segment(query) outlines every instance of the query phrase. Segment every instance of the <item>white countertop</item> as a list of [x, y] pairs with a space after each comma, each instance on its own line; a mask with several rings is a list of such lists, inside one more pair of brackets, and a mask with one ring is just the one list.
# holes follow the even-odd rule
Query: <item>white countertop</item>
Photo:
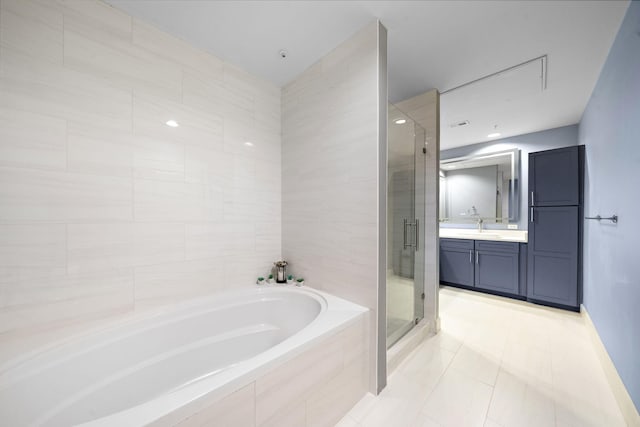
[[440, 228], [439, 231], [440, 238], [451, 238], [462, 239], [479, 240], [504, 241], [526, 243], [528, 240], [528, 232], [524, 230], [485, 230], [479, 231], [476, 229], [464, 229]]

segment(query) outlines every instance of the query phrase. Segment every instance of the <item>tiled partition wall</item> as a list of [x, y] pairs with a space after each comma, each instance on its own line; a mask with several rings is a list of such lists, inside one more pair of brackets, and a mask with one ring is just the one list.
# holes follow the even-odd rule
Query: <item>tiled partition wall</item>
[[[4, 357], [15, 337], [69, 325], [251, 282], [280, 256], [281, 218], [280, 90], [222, 61], [98, 1], [0, 0], [0, 348]], [[176, 129], [164, 125], [170, 118], [180, 123]]]
[[[385, 305], [384, 294], [379, 296], [378, 290], [384, 290], [386, 220], [382, 212], [386, 211], [386, 60], [386, 30], [377, 22], [366, 27], [315, 64], [283, 89], [283, 106], [282, 173], [283, 255], [291, 264], [291, 272], [307, 277], [306, 284], [371, 308], [370, 354], [371, 360], [371, 391], [383, 385], [376, 381], [375, 373], [385, 369], [384, 324], [384, 311], [379, 312], [377, 308]], [[381, 349], [381, 355], [376, 356], [377, 349]]]

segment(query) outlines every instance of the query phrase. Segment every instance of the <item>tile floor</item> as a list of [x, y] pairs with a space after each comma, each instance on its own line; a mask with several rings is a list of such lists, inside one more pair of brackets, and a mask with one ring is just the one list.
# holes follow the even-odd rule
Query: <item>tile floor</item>
[[452, 288], [441, 288], [440, 296], [441, 333], [423, 342], [391, 375], [387, 386], [379, 396], [367, 395], [341, 420], [337, 427], [362, 427], [381, 426], [388, 427], [483, 426], [487, 427], [504, 426], [566, 427], [590, 426], [607, 427], [624, 426], [625, 422], [611, 392], [581, 316], [578, 314]]

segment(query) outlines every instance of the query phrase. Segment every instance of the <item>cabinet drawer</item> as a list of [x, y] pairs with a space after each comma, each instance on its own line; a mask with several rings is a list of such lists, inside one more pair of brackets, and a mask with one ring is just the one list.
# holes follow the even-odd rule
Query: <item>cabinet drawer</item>
[[483, 251], [507, 252], [514, 253], [519, 253], [519, 242], [509, 242], [489, 241], [485, 241], [475, 240], [475, 249]]
[[475, 240], [442, 238], [440, 241], [440, 247], [444, 249], [474, 249], [474, 241]]

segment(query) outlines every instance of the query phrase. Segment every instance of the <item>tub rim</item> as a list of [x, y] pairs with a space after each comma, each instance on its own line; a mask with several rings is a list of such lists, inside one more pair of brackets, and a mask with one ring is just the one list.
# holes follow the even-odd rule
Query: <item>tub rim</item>
[[[285, 286], [262, 285], [254, 288], [248, 286], [237, 289], [231, 289], [207, 295], [194, 297], [172, 304], [166, 304], [141, 312], [135, 312], [105, 320], [105, 322], [98, 325], [93, 325], [80, 331], [76, 331], [70, 334], [29, 350], [7, 360], [0, 364], [0, 387], [6, 380], [5, 375], [9, 374], [14, 370], [20, 369], [20, 365], [28, 363], [39, 356], [51, 351], [59, 350], [68, 345], [72, 345], [81, 340], [102, 334], [108, 334], [118, 329], [133, 326], [139, 326], [138, 331], [150, 329], [159, 323], [152, 323], [143, 327], [142, 323], [160, 320], [160, 324], [170, 323], [172, 319], [171, 314], [177, 315], [179, 311], [184, 311], [202, 306], [203, 310], [198, 312], [186, 312], [179, 317], [186, 318], [195, 316], [204, 312], [218, 310], [244, 304], [247, 300], [234, 302], [228, 301], [246, 295], [262, 299], [266, 296], [283, 292], [302, 290], [310, 290], [310, 288], [304, 288]], [[327, 299], [320, 293], [313, 291], [306, 293], [320, 303], [320, 314], [327, 309]], [[207, 310], [203, 309], [212, 303], [216, 306]], [[131, 336], [135, 331], [131, 331], [120, 336]]]

